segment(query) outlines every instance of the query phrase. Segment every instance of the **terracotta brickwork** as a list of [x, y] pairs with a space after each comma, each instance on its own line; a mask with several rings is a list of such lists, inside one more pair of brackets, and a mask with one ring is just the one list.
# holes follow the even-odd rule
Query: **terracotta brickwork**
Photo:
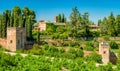
[[5, 39], [0, 38], [0, 45], [4, 47], [4, 48], [8, 46], [5, 44], [7, 44], [7, 40]]

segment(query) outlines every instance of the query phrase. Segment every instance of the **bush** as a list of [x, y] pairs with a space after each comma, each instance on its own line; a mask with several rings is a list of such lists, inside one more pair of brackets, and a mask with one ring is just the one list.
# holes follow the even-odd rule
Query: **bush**
[[44, 50], [48, 50], [49, 48], [48, 44], [44, 44], [43, 48], [44, 46]]
[[93, 51], [94, 49], [94, 47], [88, 46], [87, 45], [84, 49], [89, 51]]
[[118, 49], [118, 45], [115, 41], [111, 41], [110, 43], [110, 47], [113, 49]]
[[65, 33], [59, 35], [59, 39], [68, 39], [68, 35]]
[[55, 33], [52, 35], [52, 39], [58, 39], [59, 38], [59, 34]]
[[62, 44], [62, 46], [69, 46], [69, 42], [67, 42], [63, 41]]
[[34, 44], [33, 47], [33, 49], [39, 49], [39, 47], [40, 49], [39, 44]]
[[80, 46], [79, 42], [75, 41], [70, 41], [69, 44], [69, 46], [73, 47], [76, 46]]
[[100, 63], [102, 63], [102, 59], [101, 55], [97, 54], [95, 52], [85, 57], [86, 60], [89, 61], [94, 61]]
[[63, 49], [62, 47], [59, 51], [60, 53], [64, 53], [65, 51], [64, 47]]
[[109, 41], [110, 39], [110, 37], [106, 35], [107, 36], [103, 36], [103, 37], [105, 41]]
[[49, 49], [50, 52], [55, 53], [53, 52], [58, 52], [58, 48], [57, 48], [54, 46], [50, 46]]
[[83, 50], [80, 49], [76, 51], [76, 57], [83, 57], [84, 53], [83, 54]]
[[92, 31], [92, 36], [95, 37], [99, 37], [100, 35], [100, 31]]
[[86, 45], [85, 50], [92, 51], [94, 50], [94, 43], [92, 42], [87, 42]]

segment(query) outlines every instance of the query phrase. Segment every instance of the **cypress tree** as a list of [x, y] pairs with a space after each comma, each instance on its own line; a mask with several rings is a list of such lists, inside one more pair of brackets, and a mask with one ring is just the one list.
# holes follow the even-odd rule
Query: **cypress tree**
[[116, 19], [115, 23], [116, 21], [115, 29], [116, 27], [116, 33], [119, 34], [120, 34], [120, 15], [117, 15]]
[[113, 14], [112, 12], [108, 18], [108, 34], [112, 36], [115, 36], [115, 19]]

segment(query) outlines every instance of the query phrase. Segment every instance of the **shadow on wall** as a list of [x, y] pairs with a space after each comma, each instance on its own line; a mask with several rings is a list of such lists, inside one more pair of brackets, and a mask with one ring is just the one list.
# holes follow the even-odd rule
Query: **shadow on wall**
[[110, 62], [113, 62], [111, 63], [116, 64], [117, 60], [117, 54], [113, 52], [110, 52]]

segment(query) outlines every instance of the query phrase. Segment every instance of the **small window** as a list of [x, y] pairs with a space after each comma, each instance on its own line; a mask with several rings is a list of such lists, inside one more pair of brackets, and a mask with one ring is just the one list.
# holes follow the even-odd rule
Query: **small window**
[[10, 40], [10, 44], [11, 43], [14, 41]]
[[102, 52], [105, 54], [106, 54], [106, 51]]

